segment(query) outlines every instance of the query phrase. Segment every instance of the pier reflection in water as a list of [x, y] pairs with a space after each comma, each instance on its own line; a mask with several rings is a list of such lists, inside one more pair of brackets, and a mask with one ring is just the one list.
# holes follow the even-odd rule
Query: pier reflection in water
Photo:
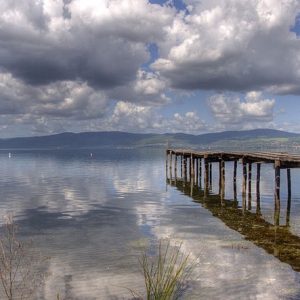
[[[280, 176], [275, 165], [274, 204], [274, 216], [273, 223], [265, 219], [261, 213], [260, 182], [261, 164], [257, 162], [256, 173], [256, 191], [254, 199], [252, 192], [252, 163], [247, 164], [242, 162], [243, 173], [242, 188], [242, 196], [239, 202], [237, 195], [237, 169], [238, 161], [235, 160], [233, 166], [233, 179], [229, 179], [233, 184], [233, 199], [225, 199], [225, 162], [222, 161], [217, 164], [204, 159], [204, 169], [202, 173], [202, 160], [190, 160], [185, 156], [180, 156], [179, 161], [176, 155], [173, 164], [171, 157], [167, 164], [166, 170], [167, 180], [167, 184], [175, 187], [184, 194], [192, 198], [194, 202], [198, 203], [211, 212], [213, 216], [219, 219], [227, 226], [243, 235], [245, 239], [252, 242], [277, 258], [281, 261], [290, 265], [295, 271], [300, 272], [300, 237], [292, 233], [289, 228], [291, 209], [291, 176], [290, 169], [287, 169], [287, 199], [284, 217], [285, 221], [283, 225], [280, 221], [280, 212], [283, 211], [280, 207]], [[218, 193], [212, 193], [213, 182], [212, 177], [212, 164], [219, 167]], [[253, 202], [255, 200], [255, 210], [252, 210]], [[191, 165], [190, 161], [194, 161]]]

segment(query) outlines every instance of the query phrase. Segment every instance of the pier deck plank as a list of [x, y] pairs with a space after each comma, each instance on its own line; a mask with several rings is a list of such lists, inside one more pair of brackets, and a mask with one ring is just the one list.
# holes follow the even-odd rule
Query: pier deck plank
[[211, 162], [226, 161], [234, 161], [238, 160], [256, 163], [279, 163], [280, 169], [287, 168], [300, 168], [300, 155], [278, 152], [252, 152], [242, 151], [233, 152], [211, 151], [198, 151], [186, 149], [167, 149], [166, 153], [180, 156], [189, 157], [192, 155], [195, 158], [204, 158]]

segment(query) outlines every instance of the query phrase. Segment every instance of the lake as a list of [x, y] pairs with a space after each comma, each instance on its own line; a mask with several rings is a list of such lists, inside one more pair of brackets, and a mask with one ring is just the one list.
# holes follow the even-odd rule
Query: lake
[[232, 174], [232, 164], [226, 163], [226, 185], [224, 199], [220, 200], [218, 182], [218, 166], [213, 166], [213, 183], [209, 195], [204, 196], [203, 190], [179, 179], [175, 180], [166, 180], [165, 155], [164, 149], [131, 149], [11, 151], [10, 159], [7, 151], [0, 151], [0, 219], [2, 223], [5, 215], [13, 214], [19, 227], [22, 238], [32, 239], [35, 247], [43, 254], [52, 257], [47, 264], [48, 276], [37, 299], [55, 299], [58, 292], [62, 299], [132, 299], [129, 289], [143, 292], [143, 281], [138, 260], [144, 247], [154, 244], [161, 239], [168, 239], [174, 244], [182, 242], [182, 251], [190, 256], [197, 264], [190, 279], [186, 299], [300, 299], [300, 257], [297, 253], [300, 249], [300, 170], [292, 169], [292, 191], [291, 206], [287, 225], [287, 187], [284, 169], [282, 174], [281, 203], [279, 225], [275, 226], [274, 207], [274, 171], [272, 165], [261, 165], [260, 207], [258, 211], [255, 189], [255, 175], [253, 181], [252, 203], [243, 209], [242, 194], [241, 164], [238, 168], [237, 201], [233, 201]]

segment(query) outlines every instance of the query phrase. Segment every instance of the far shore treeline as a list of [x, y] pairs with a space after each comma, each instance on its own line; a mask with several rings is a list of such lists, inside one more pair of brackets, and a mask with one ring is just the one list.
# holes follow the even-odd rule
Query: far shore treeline
[[269, 149], [283, 151], [297, 151], [300, 147], [300, 134], [293, 133], [269, 129], [254, 129], [256, 130], [238, 131], [229, 131], [196, 135], [180, 133], [174, 133], [156, 134], [152, 133], [146, 134], [119, 132], [91, 132], [73, 133], [67, 132], [58, 134], [43, 136], [23, 137], [0, 139], [0, 149], [59, 149], [82, 148], [96, 148], [119, 147], [144, 147], [149, 146], [165, 148], [169, 146], [172, 147], [183, 147], [209, 149], [223, 149], [230, 150], [242, 149], [265, 150]]

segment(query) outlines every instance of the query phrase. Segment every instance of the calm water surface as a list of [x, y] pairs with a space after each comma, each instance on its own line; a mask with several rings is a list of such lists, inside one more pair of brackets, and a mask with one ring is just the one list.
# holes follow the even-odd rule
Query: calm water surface
[[[242, 211], [241, 183], [238, 179], [238, 203], [233, 203], [232, 168], [230, 162], [226, 166], [226, 190], [222, 205], [218, 196], [218, 167], [213, 166], [213, 184], [210, 194], [204, 200], [203, 191], [197, 187], [191, 191], [191, 185], [180, 180], [166, 182], [164, 151], [151, 149], [136, 150], [128, 149], [108, 149], [104, 150], [44, 151], [16, 151], [9, 159], [7, 150], [0, 152], [0, 218], [11, 212], [16, 216], [22, 235], [33, 239], [36, 246], [42, 253], [51, 257], [48, 268], [50, 273], [38, 299], [54, 299], [58, 292], [63, 299], [130, 299], [131, 295], [126, 288], [143, 291], [143, 279], [140, 273], [138, 259], [143, 247], [162, 238], [183, 242], [182, 250], [199, 261], [191, 279], [186, 299], [300, 299], [300, 274], [296, 271], [300, 263], [297, 252], [300, 248], [298, 238], [300, 234], [300, 170], [292, 170], [292, 196], [289, 226], [286, 226], [287, 191], [284, 170], [282, 176], [280, 226], [274, 226], [274, 171], [270, 165], [262, 165], [260, 210], [258, 215], [254, 180], [251, 208]], [[283, 245], [284, 236], [289, 240]]]

